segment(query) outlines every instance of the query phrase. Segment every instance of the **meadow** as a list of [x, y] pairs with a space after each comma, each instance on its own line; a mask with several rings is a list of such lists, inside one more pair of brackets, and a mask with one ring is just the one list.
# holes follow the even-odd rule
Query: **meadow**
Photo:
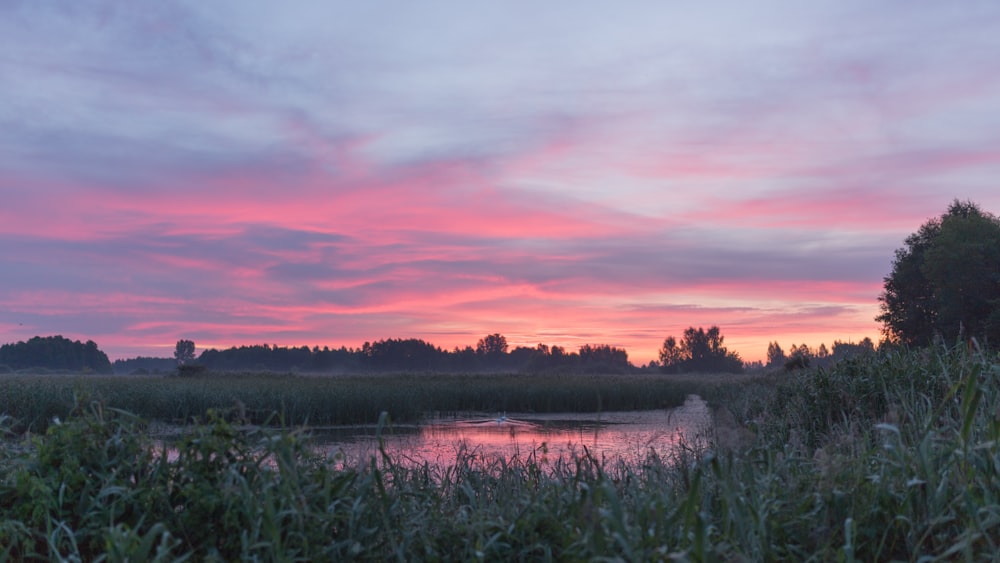
[[681, 382], [708, 399], [720, 415], [753, 439], [739, 447], [684, 448], [671, 460], [651, 456], [631, 463], [584, 454], [542, 466], [532, 451], [514, 459], [490, 458], [473, 450], [459, 452], [449, 467], [413, 466], [383, 454], [364, 460], [327, 460], [314, 454], [296, 430], [243, 429], [214, 414], [182, 436], [175, 457], [153, 446], [144, 420], [100, 401], [78, 404], [74, 413], [29, 438], [15, 436], [18, 420], [4, 418], [9, 437], [0, 456], [0, 558], [84, 560], [605, 560], [750, 561], [995, 560], [1000, 541], [1000, 371], [996, 357], [962, 348], [887, 353], [843, 361], [829, 368], [736, 379], [706, 377]]

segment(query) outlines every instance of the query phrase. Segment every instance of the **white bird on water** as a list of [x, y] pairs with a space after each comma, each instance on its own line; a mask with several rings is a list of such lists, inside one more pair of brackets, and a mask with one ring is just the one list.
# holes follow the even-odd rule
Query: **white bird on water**
[[502, 416], [497, 417], [497, 422], [498, 426], [507, 421], [507, 419], [506, 412], [504, 412]]

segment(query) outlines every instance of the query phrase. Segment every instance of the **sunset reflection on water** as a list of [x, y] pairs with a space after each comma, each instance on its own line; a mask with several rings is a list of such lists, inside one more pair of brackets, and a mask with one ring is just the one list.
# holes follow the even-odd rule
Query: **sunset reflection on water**
[[[501, 413], [492, 417], [453, 417], [433, 419], [424, 425], [394, 428], [392, 432], [383, 434], [384, 448], [392, 459], [406, 463], [446, 466], [455, 462], [460, 452], [470, 453], [480, 459], [490, 460], [500, 456], [507, 459], [532, 455], [540, 463], [547, 463], [559, 458], [582, 454], [585, 448], [594, 457], [609, 459], [641, 460], [651, 452], [663, 458], [670, 458], [682, 444], [693, 446], [703, 443], [711, 428], [711, 417], [706, 402], [692, 395], [680, 408], [660, 410], [594, 413], [557, 413], [553, 414]], [[378, 452], [376, 437], [359, 429], [353, 432], [338, 432], [315, 436], [318, 448], [332, 458], [348, 463], [366, 460]]]

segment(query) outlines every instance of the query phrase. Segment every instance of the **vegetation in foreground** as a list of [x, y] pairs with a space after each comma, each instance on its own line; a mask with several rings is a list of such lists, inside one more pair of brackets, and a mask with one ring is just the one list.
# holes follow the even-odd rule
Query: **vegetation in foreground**
[[634, 465], [587, 455], [543, 466], [531, 455], [510, 460], [485, 458], [475, 451], [463, 452], [450, 467], [412, 466], [384, 456], [350, 465], [316, 457], [295, 432], [240, 431], [217, 417], [185, 436], [174, 456], [153, 447], [137, 418], [94, 404], [26, 441], [7, 441], [0, 457], [0, 557], [13, 559], [142, 560], [573, 560], [596, 559], [657, 560], [992, 560], [1000, 546], [1000, 369], [993, 358], [962, 350], [884, 354], [841, 362], [832, 367], [739, 383], [719, 383], [701, 390], [719, 409], [757, 435], [752, 444], [742, 449], [682, 450], [674, 460], [652, 457]]

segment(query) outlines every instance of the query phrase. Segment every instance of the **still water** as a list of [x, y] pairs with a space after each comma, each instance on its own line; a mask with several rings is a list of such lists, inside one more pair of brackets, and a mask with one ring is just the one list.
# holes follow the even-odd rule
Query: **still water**
[[[385, 450], [394, 459], [408, 463], [444, 466], [454, 462], [458, 453], [463, 450], [481, 459], [507, 458], [534, 456], [537, 462], [548, 463], [558, 458], [583, 453], [585, 447], [596, 458], [635, 460], [643, 460], [651, 451], [664, 458], [670, 457], [684, 444], [690, 447], [703, 443], [711, 428], [711, 415], [706, 403], [698, 396], [689, 396], [684, 406], [662, 410], [592, 413], [560, 413], [556, 414], [500, 413], [479, 416], [437, 418], [420, 425], [395, 426], [381, 436]], [[370, 426], [319, 430], [313, 433], [316, 447], [331, 459], [349, 463], [368, 459], [378, 451], [378, 439]]]

